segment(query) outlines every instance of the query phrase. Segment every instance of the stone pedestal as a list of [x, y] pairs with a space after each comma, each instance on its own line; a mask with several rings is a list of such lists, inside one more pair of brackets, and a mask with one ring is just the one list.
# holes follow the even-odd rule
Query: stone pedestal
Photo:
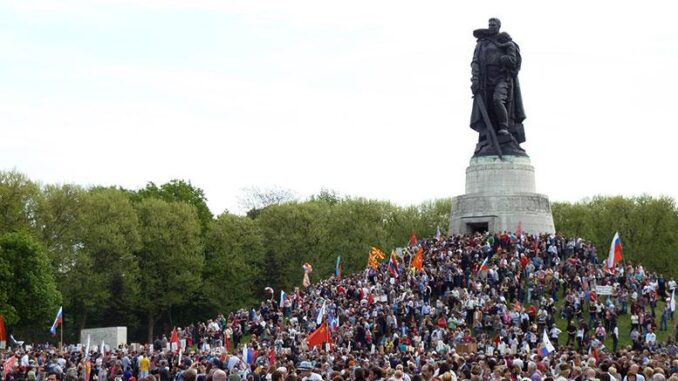
[[528, 156], [504, 156], [502, 161], [498, 156], [480, 156], [472, 158], [466, 172], [465, 194], [453, 198], [449, 230], [449, 234], [463, 234], [478, 231], [515, 231], [520, 223], [525, 233], [555, 233], [554, 225], [548, 196], [536, 193], [534, 169]]

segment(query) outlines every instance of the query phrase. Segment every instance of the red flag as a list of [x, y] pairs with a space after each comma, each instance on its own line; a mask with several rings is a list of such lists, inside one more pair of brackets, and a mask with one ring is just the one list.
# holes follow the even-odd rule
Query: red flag
[[6, 342], [7, 340], [7, 336], [4, 324], [4, 318], [1, 314], [0, 316], [0, 342]]
[[331, 343], [331, 337], [330, 332], [327, 326], [327, 322], [323, 320], [323, 323], [312, 333], [307, 337], [307, 341], [308, 345], [312, 348], [314, 347], [321, 346], [325, 343]]
[[[180, 348], [180, 345], [178, 337], [178, 335], [176, 327], [175, 327], [172, 332], [171, 334], [170, 343], [170, 350], [177, 350], [177, 352]], [[176, 348], [172, 348], [172, 344], [176, 344]]]
[[529, 260], [527, 256], [525, 254], [521, 254], [520, 258], [520, 262], [521, 266], [523, 269], [529, 264]]
[[416, 246], [417, 243], [417, 239], [415, 231], [412, 231], [412, 233], [410, 237], [410, 241], [409, 242], [410, 246]]
[[600, 355], [597, 349], [598, 348], [594, 348], [592, 349], [591, 350], [591, 354], [594, 359], [595, 359], [597, 365], [599, 362]]
[[6, 359], [4, 363], [3, 362], [2, 380], [6, 379], [7, 374], [12, 370], [17, 361], [18, 360], [16, 356], [11, 356], [10, 358]]

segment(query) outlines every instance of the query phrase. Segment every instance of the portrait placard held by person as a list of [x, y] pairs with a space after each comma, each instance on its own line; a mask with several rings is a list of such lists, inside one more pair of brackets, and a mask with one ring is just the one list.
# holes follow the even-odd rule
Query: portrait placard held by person
[[[522, 61], [519, 47], [507, 32], [500, 32], [501, 22], [498, 18], [490, 18], [487, 29], [477, 29], [472, 33], [477, 40], [471, 65], [472, 70], [471, 87], [474, 98], [470, 127], [479, 133], [479, 141], [474, 152], [475, 156], [495, 155], [500, 154], [526, 156], [525, 151], [518, 145], [525, 141], [525, 133], [522, 123], [525, 118], [518, 76]], [[496, 139], [502, 152], [496, 152], [496, 146], [491, 139]], [[489, 127], [487, 120], [483, 116], [483, 112], [489, 116]]]

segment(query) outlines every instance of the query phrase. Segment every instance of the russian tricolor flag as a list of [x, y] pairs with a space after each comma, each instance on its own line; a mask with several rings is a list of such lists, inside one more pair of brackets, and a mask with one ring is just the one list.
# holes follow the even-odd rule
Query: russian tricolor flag
[[283, 304], [284, 302], [287, 298], [287, 293], [285, 293], [283, 289], [282, 291], [281, 289], [280, 298], [279, 308], [283, 308]]
[[56, 337], [58, 325], [63, 323], [63, 309], [61, 306], [56, 316], [53, 324], [50, 329], [51, 334]]
[[622, 247], [620, 237], [618, 232], [616, 232], [611, 243], [609, 254], [607, 261], [607, 266], [608, 270], [613, 271], [617, 263], [621, 262], [623, 258], [622, 257]]
[[336, 263], [335, 274], [337, 279], [341, 279], [342, 278], [342, 274], [341, 257], [339, 256], [338, 255]]
[[391, 254], [391, 258], [390, 259], [388, 268], [389, 272], [393, 278], [398, 278], [398, 268], [399, 264], [396, 257], [395, 251], [394, 250]]
[[489, 266], [487, 265], [488, 259], [488, 257], [485, 257], [484, 261], [482, 262], [480, 266], [479, 271], [485, 271], [489, 270]]

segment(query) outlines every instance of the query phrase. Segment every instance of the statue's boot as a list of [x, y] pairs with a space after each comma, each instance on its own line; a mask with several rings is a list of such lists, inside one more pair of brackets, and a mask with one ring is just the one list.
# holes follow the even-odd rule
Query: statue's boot
[[509, 130], [508, 129], [508, 123], [501, 123], [497, 132], [497, 134], [502, 135], [506, 135], [510, 134]]

